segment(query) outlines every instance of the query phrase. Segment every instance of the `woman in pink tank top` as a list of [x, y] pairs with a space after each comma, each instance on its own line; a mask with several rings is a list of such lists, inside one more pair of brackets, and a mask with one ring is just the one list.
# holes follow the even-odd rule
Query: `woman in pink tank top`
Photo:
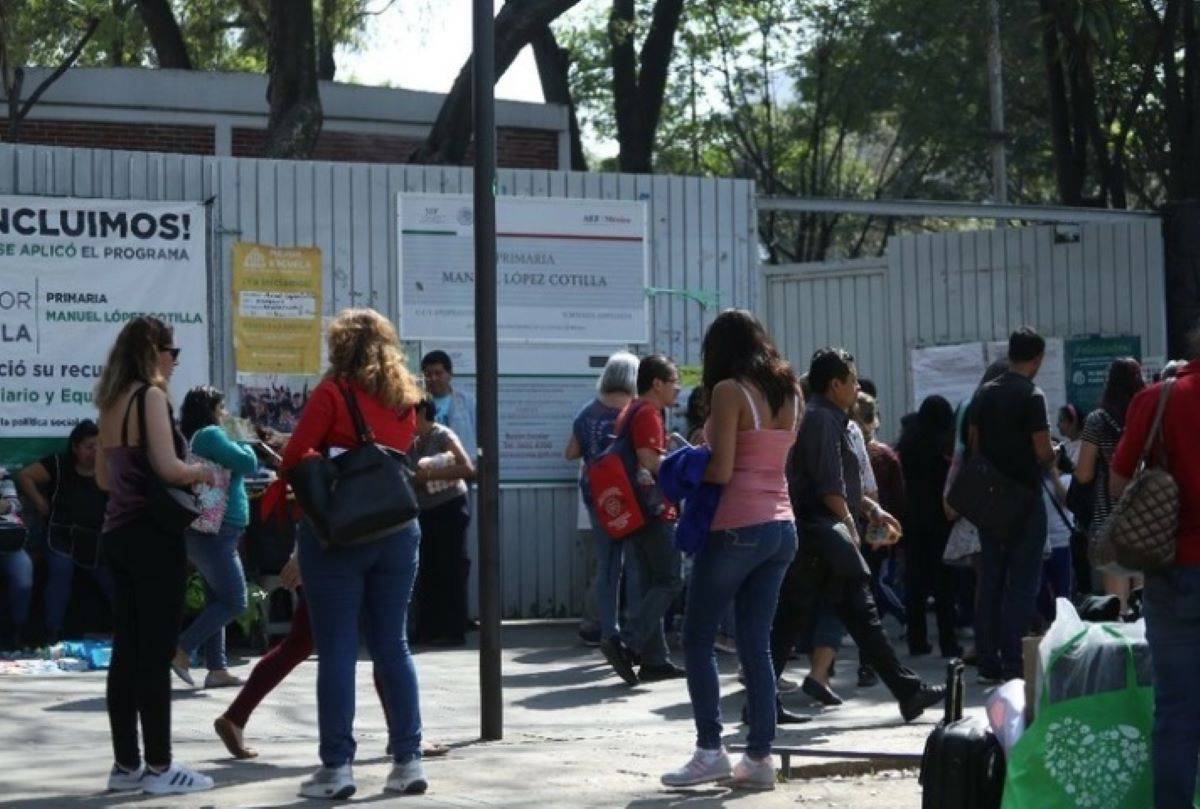
[[[685, 766], [661, 778], [667, 786], [687, 786], [716, 781], [747, 789], [774, 789], [775, 770], [771, 752], [777, 721], [776, 683], [769, 651], [771, 628], [783, 579], [798, 546], [784, 466], [796, 435], [801, 404], [796, 376], [780, 355], [760, 322], [749, 311], [727, 310], [712, 323], [703, 341], [703, 385], [712, 403], [704, 437], [713, 454], [704, 480], [724, 487], [707, 541], [696, 554], [689, 583], [683, 634], [688, 686], [697, 730], [696, 751]], [[719, 683], [714, 644], [718, 623], [731, 603], [735, 608], [737, 647], [746, 678], [748, 734], [745, 756], [734, 767], [722, 745]]]

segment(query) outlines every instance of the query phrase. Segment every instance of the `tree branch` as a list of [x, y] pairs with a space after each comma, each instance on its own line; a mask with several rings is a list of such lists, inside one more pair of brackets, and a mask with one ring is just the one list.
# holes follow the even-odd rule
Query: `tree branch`
[[[91, 17], [87, 21], [83, 32], [73, 48], [57, 67], [40, 83], [22, 105], [16, 116], [9, 119], [9, 139], [15, 141], [19, 130], [19, 126], [42, 96], [76, 61], [96, 31], [100, 21], [98, 17]], [[17, 83], [17, 93], [19, 98], [19, 86], [23, 83], [24, 73], [19, 67], [16, 72], [18, 76]]]
[[187, 46], [170, 3], [166, 0], [135, 0], [139, 13], [149, 35], [160, 68], [191, 70], [193, 66]]

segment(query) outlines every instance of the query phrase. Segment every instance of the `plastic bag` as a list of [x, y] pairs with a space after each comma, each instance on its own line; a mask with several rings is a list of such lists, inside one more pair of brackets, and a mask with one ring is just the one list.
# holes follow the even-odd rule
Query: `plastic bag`
[[993, 691], [986, 701], [986, 712], [990, 726], [1000, 741], [1006, 755], [1010, 752], [1025, 730], [1024, 710], [1026, 705], [1024, 680], [1018, 679], [1008, 681]]
[[[1152, 682], [1150, 653], [1145, 637], [1145, 621], [1130, 623], [1094, 623], [1083, 621], [1070, 601], [1060, 597], [1056, 602], [1056, 618], [1039, 645], [1035, 701], [1040, 711], [1045, 683], [1051, 682], [1049, 697], [1050, 703], [1122, 689], [1126, 687], [1127, 652], [1124, 640], [1132, 650], [1137, 686], [1149, 687]], [[1052, 656], [1062, 649], [1062, 653], [1056, 663], [1052, 678], [1046, 678], [1047, 666]]]

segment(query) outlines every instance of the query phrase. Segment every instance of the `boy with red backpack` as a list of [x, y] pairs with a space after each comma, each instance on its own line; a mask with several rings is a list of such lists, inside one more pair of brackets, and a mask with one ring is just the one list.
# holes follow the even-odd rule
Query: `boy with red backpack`
[[[676, 403], [680, 389], [679, 376], [675, 365], [663, 355], [655, 354], [642, 359], [638, 368], [637, 387], [638, 396], [618, 417], [615, 427], [617, 438], [614, 444], [632, 448], [633, 484], [644, 522], [640, 528], [624, 537], [637, 569], [643, 591], [640, 603], [628, 620], [632, 650], [615, 637], [602, 639], [600, 649], [617, 674], [630, 685], [680, 678], [685, 672], [670, 661], [663, 627], [663, 617], [682, 588], [680, 555], [674, 546], [671, 529], [677, 515], [674, 506], [664, 500], [657, 488], [656, 477], [667, 448], [667, 435], [662, 411]], [[641, 671], [634, 672], [635, 654], [640, 657]]]

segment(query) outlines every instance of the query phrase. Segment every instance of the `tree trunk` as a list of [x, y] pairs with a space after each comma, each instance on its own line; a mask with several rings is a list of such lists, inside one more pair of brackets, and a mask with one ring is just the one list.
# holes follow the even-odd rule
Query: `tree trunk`
[[1066, 80], [1060, 50], [1057, 17], [1054, 0], [1039, 0], [1042, 19], [1042, 47], [1047, 80], [1050, 119], [1055, 170], [1060, 202], [1064, 205], [1079, 205], [1082, 197], [1082, 178], [1077, 169], [1076, 158], [1071, 136], [1070, 109]]
[[[463, 162], [471, 140], [472, 130], [471, 80], [473, 63], [469, 57], [461, 69], [443, 103], [433, 127], [425, 142], [409, 158], [410, 163], [437, 164], [459, 164]], [[510, 0], [502, 8], [495, 21], [495, 74], [498, 81], [522, 49], [531, 42], [541, 29], [548, 25], [566, 11], [578, 4], [579, 0]]]
[[570, 57], [568, 52], [559, 46], [551, 28], [547, 25], [533, 38], [532, 45], [545, 102], [566, 105], [568, 112], [570, 147], [570, 168], [575, 171], [587, 171], [576, 107], [569, 86]]
[[635, 0], [614, 0], [609, 23], [610, 52], [613, 76], [614, 107], [619, 148], [618, 164], [622, 172], [651, 173], [655, 142], [675, 40], [683, 9], [683, 0], [656, 0], [649, 29], [639, 55], [636, 55], [634, 42]]
[[174, 13], [168, 0], [137, 0], [138, 10], [149, 35], [160, 68], [191, 70], [193, 66], [186, 44]]
[[318, 40], [317, 73], [319, 79], [329, 81], [334, 79], [336, 71], [336, 64], [334, 54], [333, 18], [337, 0], [322, 0], [321, 7], [320, 27]]
[[287, 0], [270, 0], [268, 26], [268, 83], [269, 120], [264, 156], [279, 158], [307, 158], [312, 154], [322, 127], [323, 117], [316, 72], [315, 36], [312, 3]]

